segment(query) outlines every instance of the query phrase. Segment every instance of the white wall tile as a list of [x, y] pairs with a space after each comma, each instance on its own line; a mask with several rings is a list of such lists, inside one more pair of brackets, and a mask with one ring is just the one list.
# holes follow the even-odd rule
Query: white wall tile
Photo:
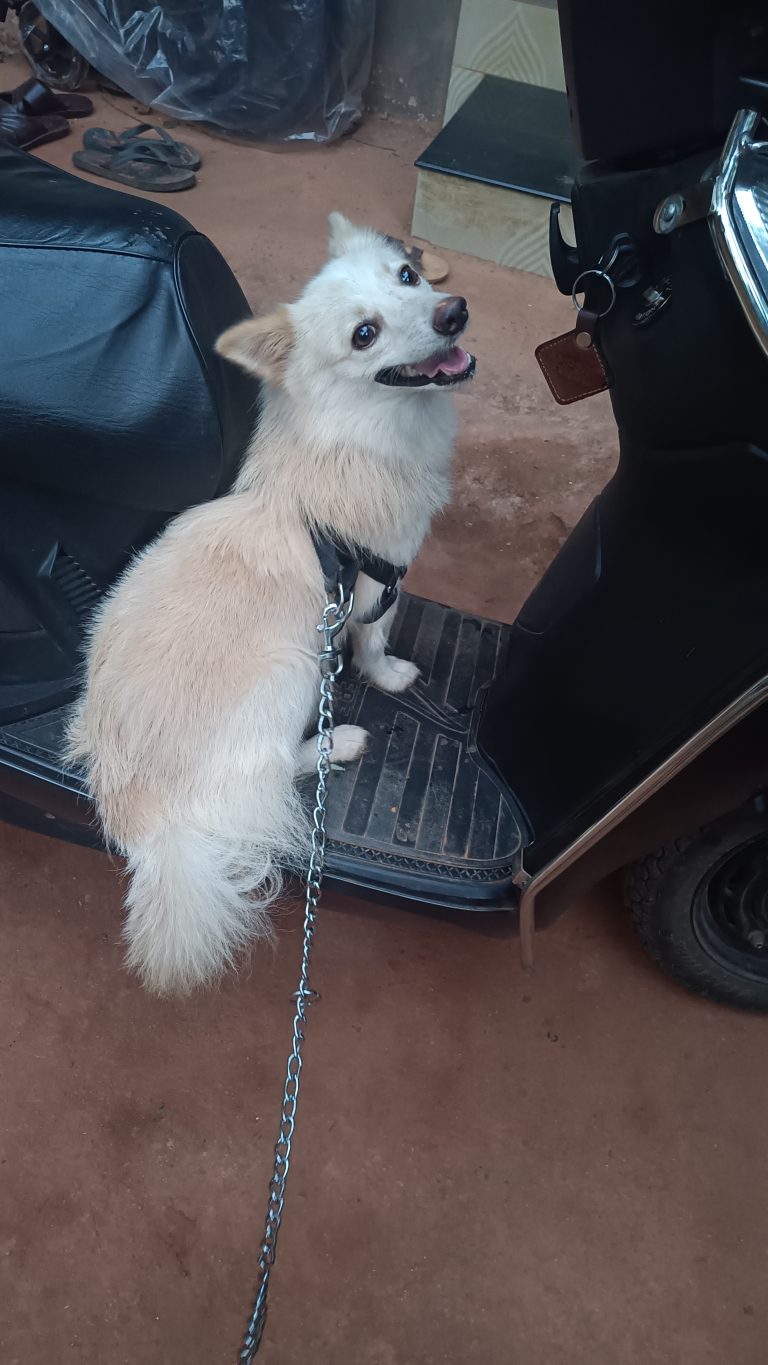
[[462, 0], [462, 4], [453, 61], [455, 66], [560, 90], [565, 88], [557, 12], [531, 3], [519, 3], [512, 0]]

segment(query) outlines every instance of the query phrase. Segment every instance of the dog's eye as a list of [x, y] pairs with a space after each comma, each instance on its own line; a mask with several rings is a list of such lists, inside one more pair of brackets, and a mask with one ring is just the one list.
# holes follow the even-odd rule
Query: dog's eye
[[352, 343], [355, 348], [361, 350], [370, 347], [376, 339], [378, 334], [378, 328], [371, 322], [364, 322], [357, 327], [353, 333], [352, 338]]
[[399, 279], [402, 284], [409, 286], [417, 286], [420, 282], [420, 277], [416, 271], [408, 264], [404, 264], [399, 271]]

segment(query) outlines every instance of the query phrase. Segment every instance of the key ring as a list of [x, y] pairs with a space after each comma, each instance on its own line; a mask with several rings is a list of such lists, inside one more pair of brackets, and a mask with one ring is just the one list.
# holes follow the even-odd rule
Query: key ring
[[597, 314], [598, 317], [604, 317], [610, 312], [616, 302], [616, 288], [610, 274], [604, 269], [595, 267], [583, 271], [576, 277], [571, 293], [572, 302], [575, 309], [580, 312], [582, 308], [577, 301], [576, 296], [578, 292], [584, 292], [586, 305], [586, 291], [579, 288], [581, 281], [590, 276], [595, 276], [607, 282], [611, 292], [608, 306], [602, 312]]

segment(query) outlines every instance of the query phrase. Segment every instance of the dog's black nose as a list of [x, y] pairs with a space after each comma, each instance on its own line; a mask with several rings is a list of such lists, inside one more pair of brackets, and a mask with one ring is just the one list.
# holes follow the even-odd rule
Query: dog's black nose
[[433, 329], [441, 335], [454, 336], [464, 329], [468, 321], [468, 310], [465, 297], [453, 296], [438, 304], [435, 310], [433, 320]]

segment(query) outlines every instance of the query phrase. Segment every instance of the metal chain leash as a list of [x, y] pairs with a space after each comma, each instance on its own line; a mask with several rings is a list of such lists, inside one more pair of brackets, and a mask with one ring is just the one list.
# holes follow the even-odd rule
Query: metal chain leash
[[258, 1288], [238, 1359], [244, 1365], [250, 1365], [259, 1349], [267, 1316], [267, 1297], [271, 1270], [275, 1260], [284, 1203], [298, 1101], [307, 1006], [317, 994], [309, 988], [308, 977], [325, 859], [327, 782], [333, 744], [334, 722], [333, 708], [335, 683], [343, 669], [343, 656], [335, 640], [349, 618], [354, 604], [354, 592], [339, 585], [335, 597], [327, 595], [322, 620], [317, 629], [324, 639], [319, 656], [321, 676], [317, 737], [317, 782], [306, 890], [301, 967], [293, 1026], [293, 1040], [288, 1060], [273, 1171], [270, 1183], [264, 1235], [258, 1266]]

